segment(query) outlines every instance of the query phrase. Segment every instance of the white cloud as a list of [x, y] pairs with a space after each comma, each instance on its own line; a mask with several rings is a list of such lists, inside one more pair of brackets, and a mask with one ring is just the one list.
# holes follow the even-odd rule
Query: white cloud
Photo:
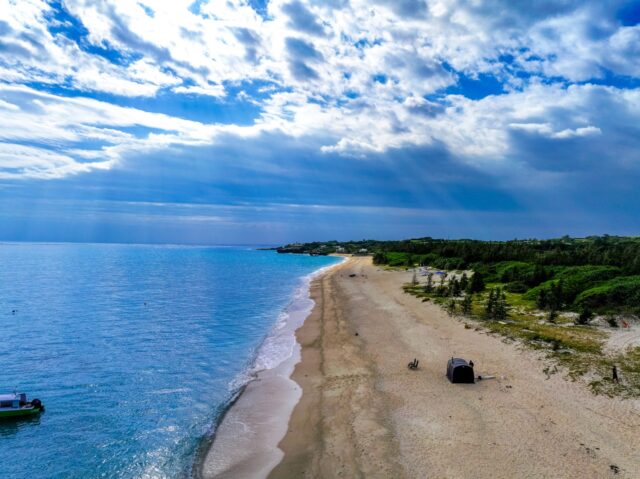
[[[176, 93], [217, 92], [209, 86], [252, 79], [267, 80], [308, 93], [313, 92], [338, 98], [348, 90], [376, 97], [383, 89], [370, 78], [382, 72], [391, 80], [385, 96], [421, 96], [455, 83], [456, 76], [442, 67], [444, 63], [473, 77], [480, 73], [495, 74], [517, 85], [523, 81], [504, 68], [502, 55], [512, 55], [513, 65], [526, 70], [580, 81], [599, 75], [604, 67], [627, 74], [639, 71], [634, 56], [638, 27], [618, 27], [597, 2], [552, 2], [525, 10], [506, 1], [493, 6], [452, 0], [430, 1], [425, 11], [408, 14], [415, 2], [371, 2], [363, 0], [325, 3], [293, 0], [270, 0], [268, 19], [263, 19], [243, 0], [203, 3], [195, 14], [188, 3], [159, 1], [113, 1], [67, 0], [63, 5], [88, 31], [80, 43], [117, 52], [127, 61], [114, 63], [81, 47], [61, 29], [49, 32], [55, 9], [45, 1], [27, 0], [16, 3], [0, 0], [0, 11], [10, 30], [5, 40], [29, 55], [6, 56], [3, 63], [13, 71], [14, 81], [40, 81], [71, 84], [74, 88], [133, 96], [153, 96], [162, 88], [173, 88]], [[284, 46], [287, 38], [308, 39], [324, 59], [313, 67], [319, 80], [314, 82], [291, 73], [291, 55]], [[151, 17], [143, 7], [153, 10]]]
[[589, 136], [598, 135], [602, 133], [600, 128], [592, 126], [583, 127], [574, 129], [565, 129], [552, 135], [553, 138], [562, 139], [572, 138], [579, 137], [585, 137]]
[[12, 111], [18, 111], [21, 109], [16, 105], [3, 100], [0, 100], [0, 109], [2, 109]]
[[[44, 155], [53, 175], [90, 168], [91, 162], [109, 167], [129, 156], [174, 145], [201, 145], [214, 142], [220, 133], [251, 137], [265, 131], [281, 131], [292, 136], [322, 138], [321, 150], [359, 156], [407, 146], [441, 144], [470, 164], [499, 164], [510, 159], [512, 134], [519, 131], [559, 140], [607, 136], [607, 119], [596, 114], [598, 100], [637, 119], [637, 92], [582, 84], [566, 88], [566, 84], [604, 76], [604, 68], [625, 75], [639, 75], [640, 27], [622, 27], [599, 2], [539, 2], [526, 9], [506, 0], [494, 3], [435, 0], [416, 10], [412, 1], [358, 0], [332, 2], [271, 0], [264, 19], [243, 0], [202, 3], [196, 12], [188, 2], [66, 0], [63, 6], [86, 28], [86, 37], [70, 38], [51, 4], [40, 0], [0, 1], [0, 76], [6, 84], [0, 84], [0, 139], [10, 144], [30, 142], [70, 160], [76, 167], [61, 168], [60, 158]], [[262, 109], [253, 126], [208, 124], [113, 105], [86, 98], [65, 98], [16, 85], [38, 82], [63, 86], [86, 93], [101, 92], [124, 96], [155, 97], [160, 91], [224, 98], [230, 88], [246, 80], [268, 82], [273, 91], [266, 99], [252, 98], [247, 92], [240, 93]], [[504, 82], [506, 94], [474, 100], [458, 95], [442, 95], [443, 90], [460, 82], [460, 73], [470, 80], [486, 73]], [[46, 167], [40, 163], [36, 169], [11, 170], [13, 176], [42, 174]], [[540, 81], [545, 76], [563, 80], [552, 84]]]
[[534, 133], [547, 137], [557, 139], [565, 139], [598, 135], [602, 133], [600, 128], [593, 126], [589, 126], [574, 128], [566, 128], [560, 131], [554, 130], [553, 125], [546, 123], [511, 123], [507, 126], [513, 130], [527, 131], [525, 132]]
[[112, 162], [108, 160], [88, 163], [78, 162], [71, 157], [64, 154], [56, 153], [46, 149], [8, 143], [0, 143], [0, 179], [20, 179], [25, 178], [52, 179], [89, 171], [96, 169], [108, 169]]
[[207, 96], [218, 97], [225, 97], [225, 90], [223, 86], [219, 85], [210, 85], [212, 86], [204, 87], [194, 86], [186, 87], [182, 86], [174, 88], [172, 91], [176, 93], [189, 94], [194, 94]]
[[[71, 98], [40, 92], [28, 87], [4, 85], [0, 82], [0, 95], [12, 99], [12, 103], [3, 102], [14, 106], [10, 115], [0, 115], [0, 145], [3, 149], [0, 164], [0, 174], [7, 178], [55, 178], [96, 169], [111, 168], [127, 156], [166, 148], [173, 145], [204, 145], [212, 143], [218, 135], [229, 133], [247, 137], [257, 135], [264, 127], [238, 127], [234, 125], [211, 125], [131, 108], [126, 108], [83, 97]], [[22, 146], [18, 143], [28, 143], [35, 146]]]

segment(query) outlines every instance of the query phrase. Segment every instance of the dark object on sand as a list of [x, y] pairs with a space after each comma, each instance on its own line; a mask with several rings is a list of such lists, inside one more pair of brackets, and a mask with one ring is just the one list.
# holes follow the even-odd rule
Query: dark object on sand
[[356, 277], [356, 275], [357, 274], [353, 273], [348, 276], [350, 277]]
[[452, 358], [448, 362], [447, 367], [447, 371], [446, 373], [449, 380], [453, 383], [475, 383], [474, 371], [473, 368], [467, 362], [467, 361], [461, 358]]
[[472, 369], [474, 366], [474, 364], [472, 360], [469, 361], [469, 365]]
[[414, 370], [418, 368], [418, 364], [419, 362], [415, 357], [414, 360], [412, 362], [408, 363], [408, 368], [412, 370]]
[[615, 365], [612, 368], [612, 378], [613, 382], [617, 384], [619, 382], [617, 368]]

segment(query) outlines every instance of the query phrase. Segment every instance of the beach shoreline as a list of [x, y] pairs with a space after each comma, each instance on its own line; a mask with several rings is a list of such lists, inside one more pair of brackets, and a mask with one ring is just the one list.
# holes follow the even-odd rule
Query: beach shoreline
[[[295, 366], [292, 378], [302, 388], [302, 396], [293, 410], [287, 432], [279, 445], [285, 455], [268, 477], [272, 478], [327, 477], [466, 478], [559, 477], [568, 478], [639, 477], [640, 459], [636, 452], [640, 430], [640, 402], [593, 395], [581, 382], [571, 382], [560, 374], [550, 376], [544, 373], [545, 359], [542, 354], [489, 334], [447, 314], [439, 307], [402, 292], [402, 284], [411, 281], [412, 272], [382, 270], [372, 265], [371, 258], [354, 257], [342, 266], [315, 279], [310, 288], [315, 307], [296, 335], [302, 347], [300, 362]], [[451, 385], [445, 377], [446, 360], [452, 356], [474, 359], [477, 373], [494, 378], [471, 385]], [[408, 370], [407, 363], [417, 357], [421, 363], [417, 371]]]
[[[311, 284], [317, 278], [343, 263], [339, 263], [318, 269], [303, 279], [303, 283], [297, 290], [291, 303], [285, 311], [286, 320], [278, 322], [259, 349], [253, 367], [253, 378], [243, 385], [220, 418], [214, 434], [203, 442], [194, 465], [194, 477], [205, 479], [214, 478], [241, 477], [264, 478], [279, 463], [284, 453], [276, 446], [285, 435], [290, 415], [302, 394], [300, 387], [291, 378], [295, 365], [300, 361], [300, 347], [294, 332], [301, 327], [316, 305], [310, 295]], [[265, 348], [269, 348], [271, 342], [286, 341], [291, 336], [291, 352], [278, 364], [262, 364]]]

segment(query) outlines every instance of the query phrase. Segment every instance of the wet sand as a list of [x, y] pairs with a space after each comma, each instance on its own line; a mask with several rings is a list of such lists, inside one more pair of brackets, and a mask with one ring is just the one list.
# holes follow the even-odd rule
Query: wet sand
[[[300, 360], [300, 345], [295, 336], [296, 331], [310, 314], [315, 304], [309, 296], [309, 289], [303, 286], [298, 290], [297, 295], [287, 308], [285, 321], [279, 324], [270, 334], [273, 344], [269, 345], [269, 339], [261, 346], [279, 349], [278, 356], [282, 355], [282, 359], [275, 359], [270, 355], [269, 363], [276, 361], [273, 365], [261, 363], [258, 367], [263, 367], [247, 385], [223, 417], [211, 442], [203, 445], [203, 449], [194, 466], [194, 476], [202, 479], [247, 478], [258, 479], [267, 477], [270, 472], [282, 459], [283, 453], [277, 444], [286, 434], [288, 422], [292, 412], [302, 393], [301, 388], [291, 377], [294, 367]], [[313, 274], [317, 276], [340, 265], [334, 265], [322, 269]]]
[[226, 413], [216, 432], [216, 437], [210, 446], [201, 463], [196, 466], [198, 470], [197, 475], [202, 478], [230, 479], [239, 478], [264, 478], [282, 459], [283, 453], [277, 446], [279, 440], [285, 435], [287, 428], [287, 420], [301, 395], [300, 387], [289, 378], [295, 364], [299, 359], [298, 355], [294, 355], [278, 367], [260, 372], [255, 380], [249, 383], [237, 400]]
[[[316, 304], [311, 314], [297, 333], [302, 359], [291, 376], [302, 389], [302, 395], [293, 412], [286, 435], [279, 445], [285, 456], [271, 472], [270, 478], [378, 477], [383, 478], [640, 478], [640, 403], [593, 396], [581, 382], [572, 383], [557, 374], [549, 377], [542, 372], [546, 364], [541, 354], [473, 329], [434, 306], [402, 292], [401, 285], [411, 280], [412, 273], [382, 271], [371, 264], [371, 258], [353, 258], [312, 282], [311, 294]], [[451, 385], [445, 377], [446, 362], [452, 355], [474, 360], [477, 374], [497, 376], [471, 385]], [[406, 364], [414, 358], [421, 360], [418, 371], [409, 371]]]

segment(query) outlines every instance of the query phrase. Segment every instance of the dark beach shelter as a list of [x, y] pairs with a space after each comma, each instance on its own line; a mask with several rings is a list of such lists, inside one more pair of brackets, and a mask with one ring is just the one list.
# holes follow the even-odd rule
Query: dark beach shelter
[[474, 383], [474, 369], [468, 364], [466, 360], [459, 358], [452, 358], [448, 361], [447, 368], [447, 378], [453, 383]]

